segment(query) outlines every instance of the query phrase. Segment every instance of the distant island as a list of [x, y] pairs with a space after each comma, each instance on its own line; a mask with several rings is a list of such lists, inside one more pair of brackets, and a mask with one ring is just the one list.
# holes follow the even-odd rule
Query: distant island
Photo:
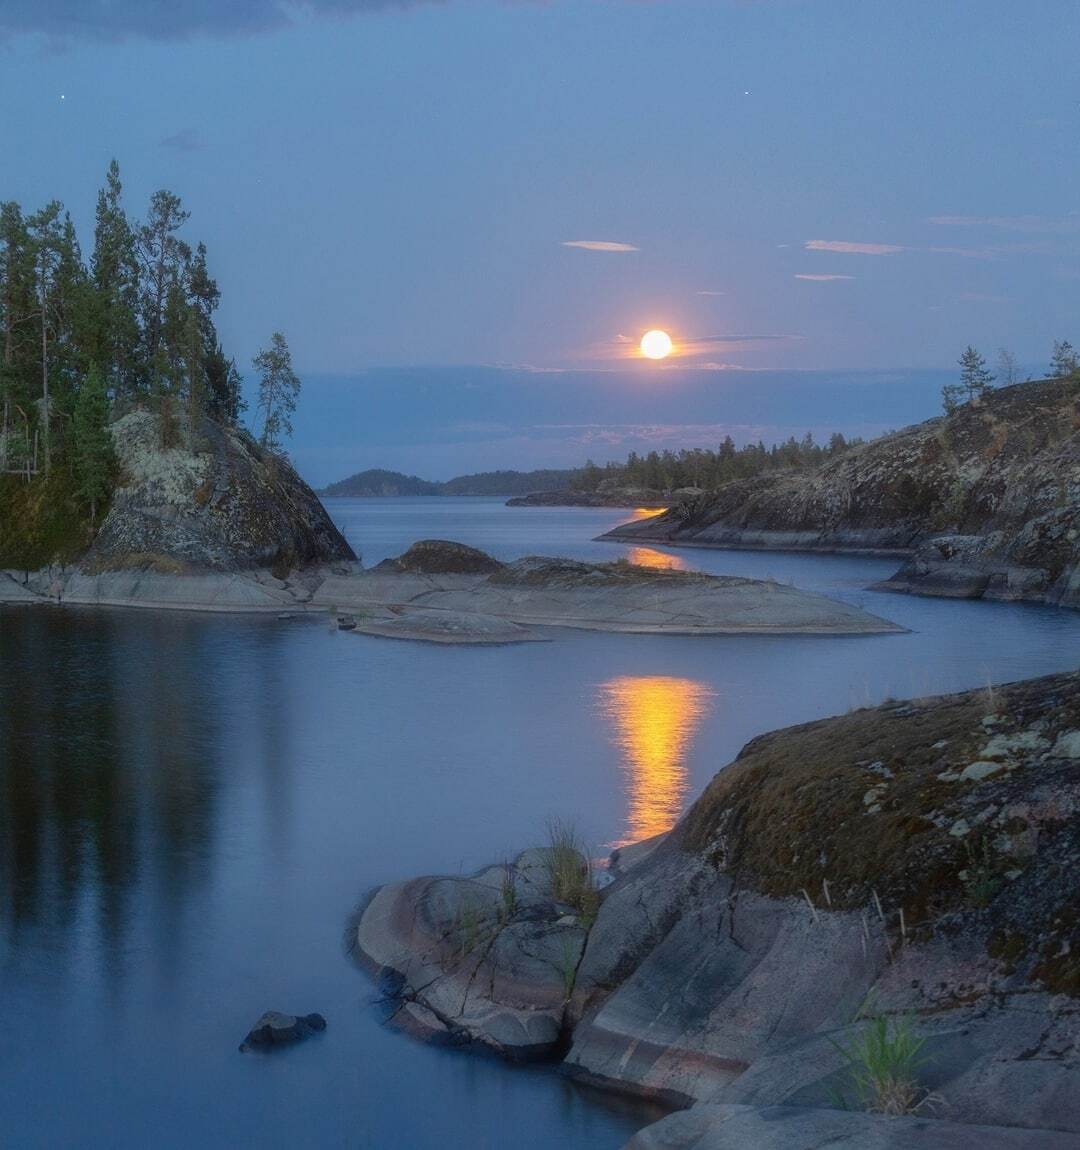
[[318, 493], [326, 497], [358, 497], [365, 498], [411, 496], [517, 496], [539, 491], [557, 492], [568, 491], [580, 482], [584, 469], [545, 469], [530, 471], [499, 470], [456, 477], [444, 482], [432, 481], [395, 471], [380, 469], [367, 469], [326, 487]]

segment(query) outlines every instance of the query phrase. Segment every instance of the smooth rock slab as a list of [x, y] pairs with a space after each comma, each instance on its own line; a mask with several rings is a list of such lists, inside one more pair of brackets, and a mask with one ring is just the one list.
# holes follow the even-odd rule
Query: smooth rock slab
[[239, 1048], [242, 1053], [254, 1049], [264, 1049], [296, 1043], [311, 1035], [326, 1029], [326, 1020], [321, 1014], [313, 1013], [303, 1016], [296, 1016], [274, 1011], [270, 1011], [263, 1014], [254, 1025]]
[[784, 1106], [700, 1105], [670, 1116], [636, 1134], [623, 1150], [836, 1150], [842, 1146], [846, 1150], [1076, 1150], [1080, 1142], [1075, 1134], [1041, 1130], [963, 1124], [916, 1117], [892, 1117], [847, 1111]]

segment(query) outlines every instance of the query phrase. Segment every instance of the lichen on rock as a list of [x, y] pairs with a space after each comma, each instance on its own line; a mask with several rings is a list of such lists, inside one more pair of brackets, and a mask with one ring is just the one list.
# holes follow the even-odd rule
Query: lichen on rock
[[284, 457], [268, 452], [243, 430], [221, 426], [203, 417], [192, 427], [180, 425], [174, 446], [163, 447], [159, 416], [149, 411], [134, 411], [119, 419], [111, 428], [120, 470], [110, 509], [80, 567], [88, 574], [133, 569], [175, 573], [194, 571], [232, 572], [263, 567], [284, 572], [316, 564], [356, 559], [353, 552], [316, 497]]

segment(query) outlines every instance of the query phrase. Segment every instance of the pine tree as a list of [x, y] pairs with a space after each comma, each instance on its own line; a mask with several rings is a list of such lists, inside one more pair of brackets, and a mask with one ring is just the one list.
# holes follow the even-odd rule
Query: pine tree
[[108, 388], [119, 398], [134, 400], [146, 392], [147, 372], [140, 351], [141, 332], [139, 326], [139, 266], [135, 234], [122, 207], [122, 188], [118, 163], [113, 159], [106, 174], [106, 187], [98, 192], [91, 271], [93, 286], [93, 335], [89, 352], [102, 367]]
[[262, 417], [261, 445], [272, 452], [280, 451], [283, 438], [292, 434], [291, 415], [295, 410], [301, 382], [293, 370], [291, 356], [285, 337], [279, 332], [273, 332], [270, 349], [261, 350], [253, 359], [253, 366], [260, 372], [259, 393], [257, 408]]
[[0, 471], [25, 471], [28, 477], [31, 465], [31, 426], [32, 396], [36, 383], [36, 348], [33, 319], [36, 306], [32, 244], [24, 217], [17, 203], [10, 202], [0, 205], [0, 329], [2, 333], [2, 348], [0, 352]]
[[1049, 375], [1053, 378], [1068, 378], [1080, 373], [1080, 357], [1068, 340], [1054, 342]]
[[969, 345], [958, 361], [961, 369], [961, 377], [960, 386], [968, 401], [984, 396], [992, 387], [994, 376], [987, 368], [986, 361], [973, 346]]
[[30, 217], [27, 222], [33, 257], [37, 328], [39, 333], [40, 409], [39, 419], [44, 451], [44, 471], [48, 476], [51, 466], [54, 405], [50, 389], [50, 370], [53, 354], [50, 348], [50, 338], [57, 330], [56, 317], [59, 301], [60, 268], [64, 257], [64, 231], [60, 219], [61, 203], [52, 200], [47, 206]]
[[[154, 392], [160, 397], [171, 375], [169, 351], [165, 345], [166, 310], [172, 290], [182, 278], [184, 266], [190, 258], [190, 248], [175, 234], [190, 216], [183, 208], [179, 197], [166, 190], [160, 190], [152, 196], [146, 223], [139, 228], [137, 235], [137, 249], [142, 271], [140, 279], [140, 308], [142, 315], [144, 356]], [[171, 319], [176, 321], [175, 308]]]
[[115, 464], [112, 439], [108, 429], [109, 406], [106, 385], [102, 372], [94, 364], [82, 383], [77, 395], [74, 412], [75, 469], [80, 497], [90, 510], [91, 522], [95, 521], [98, 508], [108, 496]]
[[1020, 369], [1015, 356], [1006, 348], [1002, 347], [998, 349], [997, 365], [998, 369], [997, 376], [1001, 386], [1012, 386], [1020, 380]]

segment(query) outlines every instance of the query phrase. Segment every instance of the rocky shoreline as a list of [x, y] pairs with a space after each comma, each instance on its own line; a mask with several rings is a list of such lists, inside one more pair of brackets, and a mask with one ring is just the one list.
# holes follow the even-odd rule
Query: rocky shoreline
[[948, 597], [1029, 601], [1080, 609], [1080, 380], [1060, 379], [1019, 384], [995, 391], [946, 415], [857, 447], [814, 471], [777, 473], [729, 483], [715, 491], [681, 501], [662, 515], [621, 525], [602, 537], [621, 542], [658, 542], [668, 545], [893, 555], [907, 560], [898, 572], [875, 589]]
[[689, 492], [678, 493], [664, 492], [648, 489], [616, 489], [596, 492], [572, 491], [537, 492], [508, 499], [506, 505], [512, 507], [569, 507], [592, 508], [638, 508], [648, 510], [664, 510], [693, 493]]
[[865, 635], [903, 632], [900, 626], [824, 596], [765, 581], [656, 570], [624, 563], [594, 564], [534, 556], [505, 565], [476, 550], [457, 543], [430, 540], [417, 543], [403, 555], [368, 569], [341, 563], [281, 573], [260, 569], [241, 571], [163, 571], [152, 565], [104, 571], [45, 572], [26, 584], [0, 572], [0, 603], [42, 603], [244, 612], [325, 612], [341, 618], [343, 627], [353, 632], [392, 638], [468, 644], [527, 642], [547, 637], [548, 628], [564, 628], [643, 634], [784, 634]]
[[[759, 737], [713, 781], [672, 832], [658, 841], [619, 852], [610, 886], [597, 890], [583, 856], [573, 863], [580, 881], [567, 884], [566, 842], [535, 849], [470, 876], [432, 876], [384, 886], [370, 899], [350, 934], [358, 957], [378, 978], [391, 1023], [420, 1038], [488, 1049], [509, 1058], [556, 1058], [573, 1078], [684, 1108], [631, 1140], [632, 1150], [735, 1150], [742, 1147], [825, 1147], [844, 1137], [860, 1147], [999, 1147], [1003, 1150], [1064, 1150], [1080, 1141], [1080, 924], [1076, 916], [1076, 861], [1080, 854], [1080, 674], [1073, 673], [960, 695], [893, 703]], [[903, 1105], [860, 1084], [854, 1052], [876, 1026], [884, 1036], [918, 1038], [923, 1056], [908, 1067]]]

